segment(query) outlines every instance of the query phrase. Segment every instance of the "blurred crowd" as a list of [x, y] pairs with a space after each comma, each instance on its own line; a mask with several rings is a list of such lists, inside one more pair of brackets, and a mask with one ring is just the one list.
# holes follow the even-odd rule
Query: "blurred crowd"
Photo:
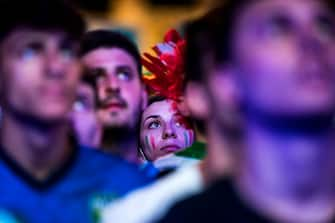
[[187, 21], [183, 35], [171, 27], [156, 45], [142, 53], [134, 42], [122, 33], [107, 29], [88, 30], [82, 15], [71, 5], [61, 0], [2, 0], [0, 4], [0, 183], [0, 223], [91, 222], [133, 223], [230, 222], [236, 223], [267, 222], [318, 223], [335, 222], [335, 134], [334, 124], [335, 104], [335, 3], [331, 0], [226, 0], [200, 17]]

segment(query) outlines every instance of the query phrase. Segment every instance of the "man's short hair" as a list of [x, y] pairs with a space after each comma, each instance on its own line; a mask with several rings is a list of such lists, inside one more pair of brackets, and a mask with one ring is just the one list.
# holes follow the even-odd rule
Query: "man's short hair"
[[142, 72], [141, 57], [137, 46], [130, 40], [125, 36], [120, 33], [115, 31], [105, 30], [95, 30], [86, 33], [83, 38], [81, 43], [79, 55], [83, 56], [88, 53], [99, 48], [119, 48], [125, 51], [133, 57], [136, 63], [139, 74], [141, 77]]
[[47, 31], [64, 31], [71, 38], [75, 40], [79, 40], [85, 31], [86, 25], [82, 17], [73, 7], [61, 0], [0, 0], [0, 43], [13, 31], [18, 28], [26, 28]]
[[[205, 59], [210, 55], [213, 65], [222, 64], [231, 60], [232, 56], [231, 41], [234, 24], [241, 11], [250, 4], [260, 0], [226, 0], [223, 4], [211, 10], [202, 17], [190, 22], [186, 27], [186, 41], [187, 41], [185, 61], [186, 81], [204, 81], [206, 73], [204, 65]], [[322, 0], [327, 5], [329, 9], [335, 12], [335, 0]]]

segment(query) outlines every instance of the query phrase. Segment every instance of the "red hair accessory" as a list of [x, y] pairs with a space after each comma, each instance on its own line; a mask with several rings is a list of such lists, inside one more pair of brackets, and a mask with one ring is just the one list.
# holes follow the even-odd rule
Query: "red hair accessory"
[[166, 33], [164, 38], [164, 42], [156, 45], [152, 48], [156, 55], [156, 57], [148, 53], [144, 53], [142, 59], [142, 63], [145, 68], [152, 74], [150, 75], [143, 75], [143, 80], [148, 87], [150, 92], [154, 95], [162, 96], [172, 100], [179, 101], [182, 95], [184, 76], [184, 54], [186, 42], [178, 33], [176, 30], [172, 29]]

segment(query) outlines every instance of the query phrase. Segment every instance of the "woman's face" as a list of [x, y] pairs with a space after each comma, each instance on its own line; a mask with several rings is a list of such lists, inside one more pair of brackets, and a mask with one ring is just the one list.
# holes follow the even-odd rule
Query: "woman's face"
[[142, 117], [140, 135], [141, 146], [145, 155], [147, 159], [153, 161], [162, 156], [180, 151], [192, 145], [194, 138], [194, 132], [191, 126], [186, 119], [178, 112], [177, 107], [174, 101], [165, 99], [167, 100], [158, 101], [153, 103], [146, 108], [143, 113]]

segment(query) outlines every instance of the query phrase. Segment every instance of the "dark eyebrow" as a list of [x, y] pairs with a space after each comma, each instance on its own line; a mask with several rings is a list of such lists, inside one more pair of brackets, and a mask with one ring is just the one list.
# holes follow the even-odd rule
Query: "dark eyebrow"
[[127, 70], [125, 71], [131, 71], [132, 70], [130, 66], [128, 65], [120, 65], [116, 67], [116, 71], [118, 72]]
[[100, 76], [104, 74], [105, 73], [105, 69], [101, 67], [96, 67], [92, 68], [88, 68], [87, 71], [89, 75], [98, 76]]
[[27, 39], [26, 39], [14, 42], [14, 41], [12, 42], [17, 44], [13, 44], [12, 48], [15, 50], [19, 50], [24, 48], [31, 47], [35, 49], [42, 49], [44, 46], [44, 42], [40, 39], [29, 38]]
[[76, 100], [82, 101], [85, 100], [89, 100], [90, 98], [90, 96], [86, 94], [82, 93], [78, 93], [76, 97]]
[[144, 122], [151, 118], [154, 119], [160, 118], [160, 116], [158, 115], [150, 115], [152, 116], [148, 116], [144, 121]]
[[72, 49], [76, 54], [79, 49], [79, 43], [73, 39], [69, 37], [65, 36], [67, 37], [63, 37], [59, 42], [60, 47], [63, 48], [68, 48]]
[[26, 44], [26, 46], [31, 47], [35, 49], [39, 49], [43, 48], [44, 44], [40, 41], [36, 40], [30, 40], [32, 41], [28, 41], [24, 44]]
[[96, 82], [96, 78], [100, 76], [103, 76], [104, 74], [105, 73], [103, 68], [99, 67], [92, 68], [84, 67], [81, 79], [83, 82], [88, 84], [93, 87], [95, 87]]
[[318, 20], [322, 20], [324, 22], [329, 22], [330, 24], [334, 24], [335, 16], [333, 15], [329, 12], [325, 11], [323, 11], [319, 12], [316, 16], [316, 17]]
[[106, 75], [104, 74], [106, 73], [104, 68], [100, 67], [96, 67], [92, 68], [84, 67], [83, 76], [86, 77], [94, 78], [102, 76]]

